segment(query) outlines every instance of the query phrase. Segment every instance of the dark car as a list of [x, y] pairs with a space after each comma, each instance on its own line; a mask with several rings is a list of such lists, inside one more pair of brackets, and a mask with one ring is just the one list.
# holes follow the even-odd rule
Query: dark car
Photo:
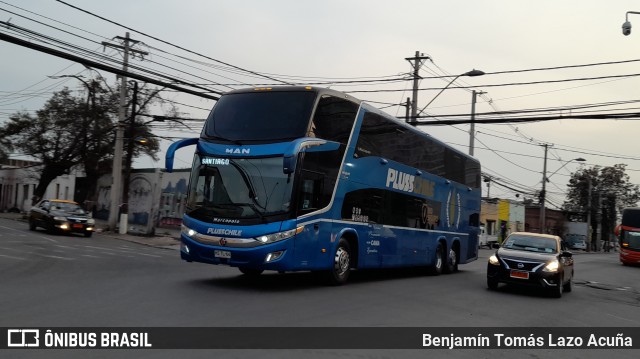
[[51, 232], [79, 233], [87, 237], [91, 237], [95, 228], [95, 221], [76, 202], [65, 200], [51, 199], [41, 201], [31, 208], [29, 215], [29, 229], [34, 231], [37, 227], [41, 227]]
[[572, 253], [565, 250], [563, 242], [559, 236], [523, 232], [515, 232], [510, 234], [499, 249], [489, 257], [487, 269], [487, 284], [490, 289], [497, 289], [499, 283], [504, 283], [536, 287], [549, 291], [556, 297], [561, 297], [563, 292], [570, 292], [572, 288], [572, 280], [574, 272], [574, 263]]

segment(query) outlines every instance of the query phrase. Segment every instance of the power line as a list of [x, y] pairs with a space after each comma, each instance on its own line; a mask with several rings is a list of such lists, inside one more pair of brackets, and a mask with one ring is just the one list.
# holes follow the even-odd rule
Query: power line
[[[513, 86], [534, 85], [556, 83], [579, 81], [597, 80], [602, 79], [625, 78], [640, 76], [639, 72], [634, 74], [612, 75], [606, 76], [592, 77], [576, 78], [556, 80], [533, 81], [527, 82], [517, 82], [497, 84], [486, 84], [471, 86], [449, 86], [448, 89], [467, 89], [485, 87], [502, 87]], [[398, 89], [389, 89], [385, 90], [363, 90], [343, 91], [346, 93], [382, 93], [399, 92], [404, 90]], [[445, 88], [421, 88], [417, 91], [442, 90]]]
[[88, 11], [65, 2], [61, 0], [56, 0], [56, 1], [72, 8], [90, 15], [115, 25], [129, 30], [150, 38], [168, 45], [190, 53], [219, 63], [239, 70], [275, 81], [280, 83], [287, 84], [291, 83], [284, 81], [249, 70], [224, 62], [210, 57], [185, 48], [145, 33], [134, 29], [124, 25]]
[[[36, 44], [2, 33], [0, 33], [0, 40], [6, 41], [11, 43], [43, 52], [72, 61], [113, 73], [152, 83], [158, 85], [179, 90], [179, 91], [206, 98], [216, 100], [220, 99], [218, 97], [198, 92], [172, 84], [164, 82], [138, 74], [129, 72], [77, 56]], [[182, 80], [174, 79], [177, 83], [184, 83]]]

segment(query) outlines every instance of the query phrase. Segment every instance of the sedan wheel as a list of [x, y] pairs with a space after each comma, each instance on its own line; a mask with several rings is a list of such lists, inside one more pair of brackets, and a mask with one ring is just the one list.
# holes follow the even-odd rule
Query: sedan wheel
[[552, 289], [552, 293], [553, 297], [557, 298], [561, 298], [563, 293], [562, 277], [561, 276], [557, 282], [557, 286]]

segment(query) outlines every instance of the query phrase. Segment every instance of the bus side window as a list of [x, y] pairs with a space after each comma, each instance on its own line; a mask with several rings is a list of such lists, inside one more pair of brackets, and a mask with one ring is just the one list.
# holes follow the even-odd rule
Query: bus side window
[[300, 158], [301, 167], [299, 181], [296, 192], [296, 199], [298, 214], [303, 214], [326, 207], [330, 202], [337, 179], [341, 159], [344, 152], [344, 146], [341, 146], [339, 150], [324, 152], [311, 152], [303, 153]]
[[322, 200], [323, 185], [324, 177], [321, 173], [314, 172], [302, 169], [298, 194], [298, 210], [300, 214], [307, 213], [325, 206]]

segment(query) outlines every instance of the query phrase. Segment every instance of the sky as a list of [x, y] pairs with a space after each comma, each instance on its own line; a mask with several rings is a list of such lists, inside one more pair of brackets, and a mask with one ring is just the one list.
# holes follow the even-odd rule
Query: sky
[[[138, 48], [149, 53], [144, 59], [133, 59], [131, 63], [150, 68], [161, 68], [166, 74], [222, 92], [235, 88], [274, 83], [273, 79], [287, 79], [300, 83], [316, 83], [342, 91], [369, 102], [395, 116], [404, 116], [405, 108], [398, 105], [411, 96], [411, 64], [408, 60], [416, 51], [430, 58], [421, 65], [418, 102], [419, 108], [434, 100], [423, 112], [437, 119], [450, 121], [448, 115], [461, 114], [467, 120], [471, 111], [472, 90], [486, 92], [477, 97], [476, 112], [479, 120], [485, 112], [547, 109], [536, 116], [581, 114], [585, 105], [627, 102], [591, 108], [602, 113], [638, 112], [640, 77], [640, 62], [640, 45], [640, 15], [628, 15], [634, 29], [628, 37], [620, 31], [627, 11], [640, 11], [638, 1], [545, 0], [531, 1], [499, 0], [406, 0], [390, 1], [368, 0], [218, 0], [214, 1], [176, 0], [127, 0], [96, 1], [68, 0], [64, 2], [105, 18], [101, 19], [54, 0], [0, 0], [0, 21], [58, 39], [119, 59], [119, 53], [100, 44], [129, 31], [131, 38], [142, 41]], [[545, 161], [543, 144], [548, 144], [547, 172], [550, 207], [561, 206], [569, 174], [583, 166], [610, 166], [624, 162], [632, 183], [640, 184], [640, 158], [637, 139], [640, 128], [640, 117], [633, 119], [564, 119], [540, 122], [475, 125], [475, 156], [481, 161], [483, 172], [497, 180], [490, 188], [483, 187], [483, 196], [514, 199], [533, 198], [541, 186]], [[81, 91], [79, 83], [68, 78], [55, 79], [48, 76], [75, 75], [89, 76], [93, 73], [80, 64], [0, 40], [0, 122], [18, 111], [36, 112], [50, 96], [64, 86]], [[447, 125], [424, 124], [418, 128], [465, 152], [469, 152], [469, 124]], [[172, 91], [162, 93], [165, 98], [176, 102], [182, 117], [204, 119], [215, 101]], [[154, 133], [174, 139], [198, 136], [202, 123], [193, 121], [190, 130], [156, 126]], [[447, 90], [441, 91], [455, 76], [476, 68], [486, 73], [482, 77], [460, 77]], [[192, 151], [182, 149], [176, 160], [176, 167], [190, 167]], [[141, 157], [134, 166], [163, 168], [165, 162]], [[396, 82], [352, 83], [357, 80], [402, 78]], [[238, 68], [268, 75], [271, 79], [243, 73]], [[0, 33], [17, 36], [15, 27], [4, 28]], [[520, 196], [497, 183], [506, 184], [523, 192]], [[101, 75], [115, 82], [115, 76], [100, 70]], [[154, 108], [153, 114], [160, 114], [167, 108]], [[164, 140], [161, 147], [166, 150], [171, 140]]]

